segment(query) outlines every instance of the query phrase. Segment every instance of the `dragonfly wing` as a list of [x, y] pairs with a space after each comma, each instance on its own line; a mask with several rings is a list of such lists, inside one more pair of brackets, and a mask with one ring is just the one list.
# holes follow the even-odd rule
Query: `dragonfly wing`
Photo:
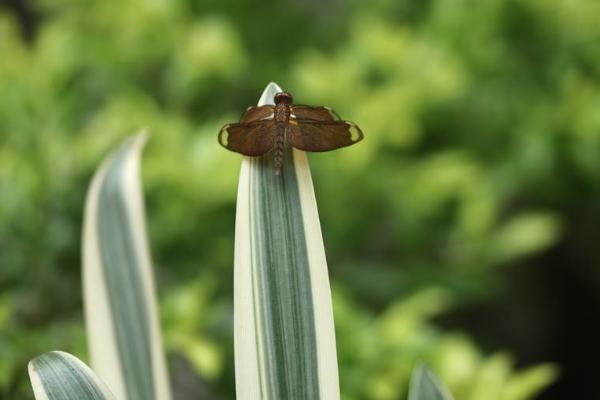
[[292, 113], [296, 119], [301, 120], [327, 121], [335, 121], [340, 120], [339, 115], [334, 111], [328, 107], [320, 106], [296, 105], [292, 105]]
[[298, 120], [296, 124], [290, 124], [287, 131], [287, 138], [292, 146], [301, 150], [315, 152], [319, 152], [328, 151], [351, 145], [358, 142], [363, 139], [363, 134], [359, 127], [353, 123], [348, 121], [333, 121], [329, 122], [303, 121]]
[[229, 150], [248, 156], [259, 156], [265, 154], [271, 150], [274, 146], [276, 134], [276, 129], [274, 121], [270, 120], [258, 121], [250, 123], [234, 123], [225, 125], [219, 133], [218, 140], [221, 145]]
[[248, 107], [240, 119], [240, 123], [247, 123], [264, 119], [273, 116], [274, 112], [274, 106], [270, 105], [265, 105], [263, 106], [254, 106]]

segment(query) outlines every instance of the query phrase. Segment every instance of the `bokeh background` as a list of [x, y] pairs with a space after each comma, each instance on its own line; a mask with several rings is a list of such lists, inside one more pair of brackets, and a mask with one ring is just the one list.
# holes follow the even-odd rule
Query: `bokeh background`
[[233, 399], [232, 272], [236, 187], [241, 158], [218, 147], [215, 136], [223, 123], [234, 121], [272, 79], [294, 94], [299, 103], [330, 106], [362, 127], [367, 138], [359, 145], [336, 152], [310, 156], [333, 289], [343, 399], [396, 400], [404, 397], [410, 371], [418, 360], [426, 360], [448, 384], [457, 399], [492, 400], [600, 398], [598, 383], [600, 284], [600, 2], [592, 0], [296, 0], [292, 1], [176, 0], [3, 0], [0, 4], [0, 399], [33, 399], [26, 372], [26, 361], [43, 352], [60, 348], [86, 359], [80, 278], [80, 236], [85, 190], [100, 160], [126, 136], [146, 126], [153, 132], [142, 163], [152, 249], [160, 293], [162, 319], [177, 399]]

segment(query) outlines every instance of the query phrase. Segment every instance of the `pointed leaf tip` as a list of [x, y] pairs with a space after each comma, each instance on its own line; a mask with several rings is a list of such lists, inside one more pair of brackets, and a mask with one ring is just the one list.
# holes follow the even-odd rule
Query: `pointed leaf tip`
[[274, 82], [271, 81], [265, 88], [258, 102], [258, 106], [260, 106], [270, 104], [274, 104], [274, 99], [273, 99], [276, 93], [283, 91], [279, 85]]
[[421, 363], [415, 369], [411, 378], [409, 394], [409, 400], [453, 400], [452, 396], [439, 379], [425, 364]]

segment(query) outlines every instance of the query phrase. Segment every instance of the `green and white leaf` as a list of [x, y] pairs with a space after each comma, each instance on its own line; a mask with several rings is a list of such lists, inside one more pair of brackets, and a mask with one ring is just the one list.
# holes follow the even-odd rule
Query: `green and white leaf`
[[415, 368], [411, 381], [409, 392], [409, 400], [452, 400], [452, 396], [433, 372], [423, 364], [421, 364]]
[[29, 375], [36, 400], [111, 400], [116, 399], [103, 382], [92, 372], [90, 368], [78, 359], [70, 354], [58, 351], [54, 351], [39, 356], [29, 362]]
[[87, 196], [83, 235], [83, 277], [86, 328], [93, 370], [111, 387], [117, 398], [124, 400], [167, 400], [171, 398], [159, 325], [154, 280], [145, 224], [145, 215], [140, 175], [140, 155], [147, 138], [147, 133], [142, 133], [129, 139], [103, 163], [95, 175]]
[[[331, 296], [324, 248], [309, 165], [305, 153], [286, 147], [281, 175], [274, 174], [273, 159], [270, 155], [255, 158], [243, 157], [238, 190], [235, 247], [234, 300], [236, 392], [238, 400], [252, 399], [295, 400], [317, 399], [336, 400], [340, 397]], [[273, 104], [273, 95], [281, 90], [275, 83], [269, 83], [258, 104]]]

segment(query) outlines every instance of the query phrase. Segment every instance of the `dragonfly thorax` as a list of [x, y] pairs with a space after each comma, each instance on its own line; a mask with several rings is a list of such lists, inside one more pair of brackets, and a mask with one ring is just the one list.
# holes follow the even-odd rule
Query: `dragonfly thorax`
[[274, 115], [274, 119], [276, 123], [286, 123], [289, 121], [291, 114], [291, 108], [288, 104], [280, 103], [275, 106]]

